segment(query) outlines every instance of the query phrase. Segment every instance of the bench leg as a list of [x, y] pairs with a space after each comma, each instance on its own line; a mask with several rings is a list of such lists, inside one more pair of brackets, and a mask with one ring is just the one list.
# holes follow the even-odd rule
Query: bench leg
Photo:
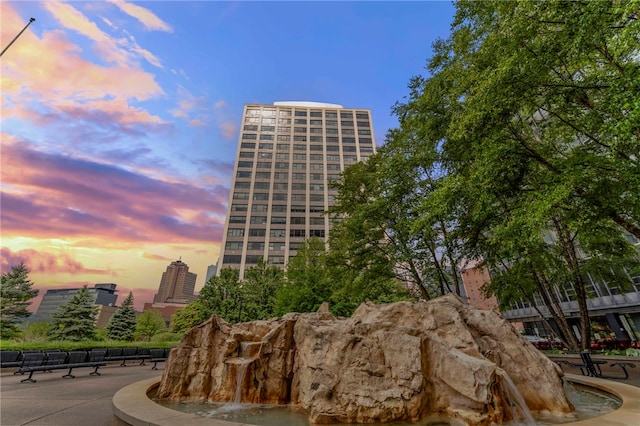
[[157, 366], [157, 362], [154, 362], [154, 365], [152, 366], [152, 370], [158, 370]]
[[145, 361], [146, 360], [142, 359], [139, 365], [142, 366], [146, 365], [145, 364]]
[[34, 371], [30, 371], [30, 372], [29, 376], [25, 379], [21, 380], [21, 383], [24, 382], [28, 381], [34, 383], [37, 381], [34, 379], [32, 379], [32, 376]]
[[93, 372], [90, 373], [90, 375], [98, 375], [98, 376], [102, 374], [98, 372], [99, 366], [96, 366]]
[[71, 374], [73, 367], [69, 368], [69, 369], [68, 373], [62, 376], [64, 378], [66, 377], [75, 378], [75, 376]]

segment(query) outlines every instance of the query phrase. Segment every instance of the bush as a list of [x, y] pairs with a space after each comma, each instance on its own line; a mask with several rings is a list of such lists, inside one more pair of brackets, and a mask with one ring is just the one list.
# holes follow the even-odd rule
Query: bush
[[177, 333], [163, 332], [164, 333], [159, 333], [151, 337], [150, 341], [153, 342], [179, 342], [182, 337], [182, 334]]

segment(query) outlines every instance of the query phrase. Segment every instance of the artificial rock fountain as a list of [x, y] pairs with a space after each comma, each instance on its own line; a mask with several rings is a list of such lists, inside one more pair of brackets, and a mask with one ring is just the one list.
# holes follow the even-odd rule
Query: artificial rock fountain
[[230, 325], [216, 316], [185, 334], [180, 345], [171, 352], [157, 394], [160, 399], [175, 400], [291, 404], [306, 410], [312, 423], [366, 423], [405, 420], [413, 421], [435, 415], [448, 417], [472, 425], [488, 425], [521, 418], [516, 403], [520, 396], [531, 411], [543, 411], [564, 415], [574, 410], [563, 391], [560, 369], [521, 337], [508, 323], [492, 312], [475, 309], [452, 294], [427, 302], [402, 302], [385, 305], [362, 304], [349, 319], [337, 319], [325, 309], [309, 314], [289, 314], [277, 319]]

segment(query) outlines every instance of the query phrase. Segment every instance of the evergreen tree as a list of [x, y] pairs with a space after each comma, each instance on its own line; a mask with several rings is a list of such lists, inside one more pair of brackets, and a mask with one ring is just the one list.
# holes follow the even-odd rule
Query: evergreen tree
[[51, 340], [70, 340], [74, 341], [87, 340], [94, 338], [96, 330], [96, 320], [98, 308], [94, 304], [94, 300], [85, 284], [66, 304], [59, 307], [57, 311], [53, 314], [52, 329], [49, 335]]
[[120, 307], [118, 307], [107, 325], [107, 337], [114, 340], [131, 341], [133, 340], [136, 327], [136, 313], [133, 304], [133, 296], [131, 291]]
[[29, 271], [23, 263], [11, 268], [11, 272], [4, 273], [1, 278], [0, 299], [0, 337], [7, 338], [15, 337], [19, 332], [17, 325], [18, 320], [29, 316], [30, 314], [27, 309], [30, 303], [29, 300], [38, 294], [39, 291], [31, 288], [33, 284], [28, 277]]
[[135, 326], [135, 335], [137, 340], [145, 340], [149, 341], [155, 335], [166, 330], [166, 324], [160, 313], [152, 310], [153, 311], [144, 311], [137, 319]]

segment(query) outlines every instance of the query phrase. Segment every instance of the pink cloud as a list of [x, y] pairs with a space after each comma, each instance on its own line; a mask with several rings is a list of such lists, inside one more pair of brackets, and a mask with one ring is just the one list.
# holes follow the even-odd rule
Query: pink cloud
[[23, 262], [31, 272], [36, 273], [52, 274], [63, 273], [74, 275], [87, 273], [101, 275], [112, 275], [112, 272], [108, 270], [86, 268], [82, 263], [72, 258], [69, 254], [63, 253], [55, 254], [42, 252], [31, 249], [21, 250], [14, 252], [9, 248], [3, 246], [0, 250], [2, 257], [0, 266], [3, 273], [8, 271], [13, 267]]
[[228, 122], [224, 122], [219, 124], [223, 137], [230, 139], [231, 139], [235, 136], [238, 129], [238, 126], [234, 123]]
[[107, 0], [109, 1], [117, 6], [125, 13], [137, 19], [149, 30], [157, 30], [169, 32], [173, 32], [172, 28], [151, 11], [140, 6], [120, 0]]
[[175, 259], [151, 253], [144, 252], [142, 255], [143, 258], [155, 261], [171, 262], [175, 260]]

